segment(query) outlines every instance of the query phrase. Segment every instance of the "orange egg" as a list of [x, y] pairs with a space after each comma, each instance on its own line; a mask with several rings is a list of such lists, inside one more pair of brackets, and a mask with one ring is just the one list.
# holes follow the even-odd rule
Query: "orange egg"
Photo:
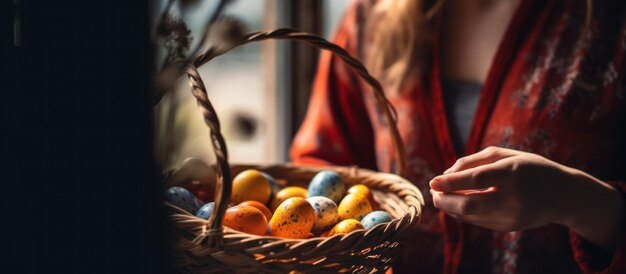
[[294, 197], [306, 198], [307, 196], [307, 189], [301, 187], [291, 186], [283, 189], [278, 192], [274, 198], [271, 203], [270, 208], [274, 212], [278, 206], [283, 202], [288, 199]]
[[293, 197], [286, 200], [279, 205], [269, 223], [270, 234], [273, 236], [296, 239], [306, 239], [309, 235], [316, 219], [315, 211], [311, 205], [304, 198], [298, 197]]
[[364, 228], [360, 221], [359, 221], [355, 219], [347, 219], [340, 222], [333, 227], [328, 233], [328, 237], [338, 234], [346, 234], [359, 229], [363, 229]]
[[239, 205], [244, 206], [242, 205], [252, 206], [258, 209], [265, 215], [267, 220], [269, 220], [272, 218], [272, 214], [268, 208], [263, 204], [257, 201], [251, 200], [250, 201], [246, 201], [239, 204]]
[[338, 207], [338, 211], [340, 220], [353, 219], [359, 220], [369, 213], [373, 210], [366, 196], [359, 193], [350, 193], [344, 197]]
[[370, 188], [365, 185], [361, 184], [356, 184], [351, 187], [347, 190], [347, 194], [354, 193], [358, 193], [363, 195], [366, 196], [372, 207], [373, 208], [377, 206], [377, 204], [374, 199], [373, 197], [373, 193], [371, 192]]
[[266, 231], [267, 225], [267, 220], [264, 214], [258, 209], [256, 207], [243, 205], [244, 206], [237, 206], [229, 208], [225, 212], [223, 224], [228, 227], [232, 229], [240, 231], [246, 233], [257, 235], [264, 235]]
[[245, 201], [254, 200], [264, 204], [268, 203], [271, 193], [271, 187], [268, 181], [260, 171], [250, 169], [252, 170], [247, 170], [240, 173], [233, 179], [231, 199], [234, 204], [238, 204]]

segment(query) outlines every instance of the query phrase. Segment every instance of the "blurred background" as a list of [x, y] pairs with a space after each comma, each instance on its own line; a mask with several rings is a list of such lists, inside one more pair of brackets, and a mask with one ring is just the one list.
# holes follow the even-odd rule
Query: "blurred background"
[[[230, 155], [230, 161], [234, 163], [271, 163], [288, 161], [288, 147], [305, 114], [319, 55], [318, 50], [299, 43], [278, 41], [268, 41], [243, 46], [213, 60], [199, 69], [208, 91], [208, 95], [220, 118]], [[208, 132], [189, 87], [186, 77], [181, 77], [174, 92], [166, 95], [155, 108], [156, 160], [165, 169], [175, 168], [186, 157], [197, 157], [211, 163], [213, 156]], [[300, 1], [282, 0], [236, 0], [223, 11], [225, 15], [234, 17], [244, 22], [249, 32], [287, 27], [318, 34], [330, 40], [350, 0], [304, 0]], [[210, 14], [218, 1], [197, 1], [191, 5], [174, 6], [173, 12], [187, 23], [193, 38], [191, 48], [197, 43]], [[166, 0], [156, 0], [153, 17], [157, 18], [164, 8]]]

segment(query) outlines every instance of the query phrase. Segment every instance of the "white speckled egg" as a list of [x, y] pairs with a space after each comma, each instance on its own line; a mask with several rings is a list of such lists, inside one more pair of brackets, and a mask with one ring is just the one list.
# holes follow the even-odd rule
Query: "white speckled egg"
[[330, 198], [336, 204], [340, 203], [345, 193], [346, 189], [345, 184], [338, 173], [329, 170], [325, 170], [320, 172], [316, 174], [310, 182], [308, 188], [308, 197], [318, 196], [322, 196]]
[[166, 190], [165, 196], [165, 200], [183, 209], [192, 214], [195, 214], [201, 205], [200, 201], [189, 191], [187, 189], [180, 187], [171, 187]]
[[330, 199], [326, 197], [320, 196], [314, 196], [306, 199], [311, 205], [314, 208], [316, 216], [316, 220], [312, 229], [312, 231], [316, 233], [324, 231], [333, 227], [339, 220], [337, 205]]
[[361, 223], [365, 229], [370, 229], [376, 225], [378, 224], [392, 221], [392, 218], [387, 212], [378, 210], [379, 211], [373, 211], [362, 218]]

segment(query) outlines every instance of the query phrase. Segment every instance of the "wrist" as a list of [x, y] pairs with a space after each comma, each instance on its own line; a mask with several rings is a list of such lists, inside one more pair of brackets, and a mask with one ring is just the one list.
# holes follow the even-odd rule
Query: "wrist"
[[583, 210], [586, 198], [583, 190], [586, 183], [583, 183], [586, 179], [583, 173], [577, 170], [566, 167], [563, 167], [563, 173], [565, 174], [561, 188], [561, 195], [555, 199], [555, 208], [553, 215], [553, 222], [565, 226], [571, 229], [577, 226], [579, 219], [577, 212]]
[[610, 249], [614, 248], [616, 240], [619, 236], [623, 217], [623, 207], [621, 193], [611, 186], [582, 171], [568, 168], [567, 175], [568, 179], [568, 183], [564, 189], [565, 198], [559, 201], [560, 214], [556, 217], [556, 222], [567, 227], [578, 235], [599, 246], [606, 249]]

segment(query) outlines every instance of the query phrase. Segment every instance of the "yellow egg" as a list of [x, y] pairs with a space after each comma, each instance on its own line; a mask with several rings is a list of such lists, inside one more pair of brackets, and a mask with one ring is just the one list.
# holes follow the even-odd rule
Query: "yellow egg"
[[264, 235], [266, 231], [267, 225], [267, 220], [264, 214], [258, 209], [252, 206], [241, 205], [229, 208], [225, 212], [223, 224], [228, 227], [242, 232], [257, 235]]
[[338, 211], [340, 220], [353, 219], [359, 220], [372, 211], [372, 207], [366, 196], [358, 193], [350, 193], [344, 197], [338, 207]]
[[373, 195], [370, 189], [366, 185], [360, 184], [356, 184], [351, 187], [347, 190], [347, 194], [352, 193], [358, 193], [363, 195], [366, 196], [371, 205], [373, 209], [376, 207], [376, 203], [373, 197]]
[[250, 169], [252, 170], [247, 170], [240, 173], [233, 179], [231, 198], [231, 203], [238, 204], [245, 201], [252, 200], [265, 204], [268, 202], [271, 194], [271, 187], [268, 181], [260, 171]]
[[356, 184], [349, 188], [347, 191], [348, 195], [350, 193], [359, 193], [364, 195], [367, 196], [371, 195], [370, 189], [366, 186], [362, 184]]
[[363, 226], [358, 220], [354, 219], [347, 219], [340, 222], [333, 227], [328, 233], [328, 237], [338, 234], [346, 234], [359, 229], [363, 229], [364, 227]]
[[286, 200], [279, 205], [269, 223], [270, 234], [273, 236], [296, 239], [305, 239], [309, 237], [309, 234], [315, 222], [316, 218], [315, 212], [313, 208], [304, 198], [298, 197], [293, 197]]
[[279, 191], [273, 199], [271, 203], [270, 208], [274, 212], [278, 206], [283, 202], [288, 199], [294, 197], [306, 198], [307, 196], [307, 191], [305, 188], [292, 186], [291, 187], [287, 187]]

